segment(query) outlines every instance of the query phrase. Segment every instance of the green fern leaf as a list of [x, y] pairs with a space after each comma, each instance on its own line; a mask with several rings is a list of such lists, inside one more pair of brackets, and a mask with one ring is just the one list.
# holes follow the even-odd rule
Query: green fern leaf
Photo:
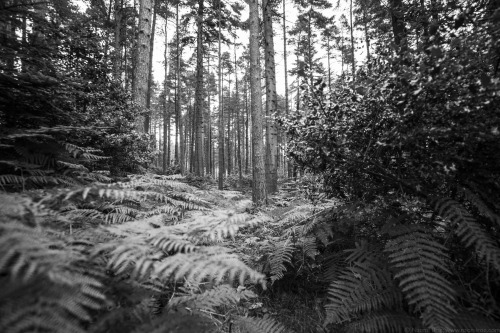
[[491, 239], [479, 223], [475, 220], [471, 214], [456, 201], [449, 199], [437, 199], [432, 201], [433, 206], [440, 216], [450, 221], [456, 229], [455, 233], [459, 236], [466, 246], [474, 247], [478, 256], [486, 261], [500, 273], [500, 249], [497, 242]]
[[264, 251], [269, 253], [268, 258], [268, 263], [270, 267], [270, 277], [272, 285], [276, 280], [284, 278], [284, 272], [288, 271], [287, 270], [286, 265], [291, 265], [292, 263], [293, 253], [296, 249], [294, 245], [287, 241], [283, 241], [275, 244], [269, 244], [264, 247]]
[[453, 327], [452, 317], [455, 311], [452, 305], [454, 301], [454, 291], [450, 283], [442, 273], [450, 273], [447, 267], [448, 257], [445, 247], [438, 243], [432, 236], [419, 226], [400, 228], [400, 234], [394, 239], [388, 242], [385, 249], [389, 254], [391, 264], [397, 271], [395, 278], [400, 280], [400, 286], [405, 297], [409, 304], [414, 305], [416, 313], [421, 313], [421, 317], [425, 326], [434, 329], [447, 329]]

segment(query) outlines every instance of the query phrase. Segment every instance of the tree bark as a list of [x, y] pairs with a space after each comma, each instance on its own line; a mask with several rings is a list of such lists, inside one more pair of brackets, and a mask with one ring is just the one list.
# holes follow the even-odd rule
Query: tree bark
[[138, 35], [136, 46], [136, 54], [134, 70], [134, 75], [132, 91], [132, 96], [133, 100], [139, 108], [140, 114], [136, 122], [137, 130], [141, 132], [148, 132], [144, 125], [145, 125], [145, 119], [147, 99], [147, 92], [149, 73], [149, 61], [151, 30], [150, 24], [152, 11], [152, 0], [140, 0]]
[[261, 80], [259, 52], [259, 9], [257, 0], [248, 0], [250, 16], [249, 20], [250, 26], [250, 63], [251, 78], [250, 82], [251, 88], [251, 102], [252, 124], [252, 155], [253, 177], [252, 199], [255, 204], [267, 203], [267, 195], [264, 171], [264, 156], [262, 106], [261, 85]]
[[401, 54], [407, 51], [406, 28], [403, 19], [402, 5], [403, 6], [402, 0], [390, 0], [391, 12], [391, 20], [394, 38], [394, 42], [398, 50], [398, 53]]
[[115, 5], [115, 12], [114, 43], [115, 53], [113, 59], [113, 74], [115, 82], [121, 82], [121, 61], [122, 63], [121, 54], [122, 49], [121, 44], [122, 27], [123, 15], [122, 17], [123, 0], [120, 1], [116, 0]]
[[266, 102], [266, 114], [267, 118], [266, 123], [266, 173], [267, 192], [271, 194], [277, 192], [277, 185], [278, 175], [277, 171], [278, 159], [277, 148], [278, 150], [277, 139], [277, 130], [274, 121], [270, 119], [277, 110], [276, 78], [275, 67], [275, 58], [272, 21], [272, 9], [269, 0], [263, 0], [263, 7], [264, 31], [265, 60]]
[[168, 3], [166, 4], [165, 31], [165, 35], [164, 64], [164, 96], [163, 119], [163, 137], [164, 135], [163, 144], [163, 172], [165, 173], [170, 163], [170, 117], [168, 107], [169, 106], [170, 90], [168, 86], [168, 25], [167, 27], [168, 19]]
[[195, 104], [193, 118], [194, 116], [194, 126], [193, 131], [195, 132], [194, 153], [194, 173], [198, 176], [204, 176], [204, 165], [203, 122], [203, 70], [204, 72], [203, 63], [203, 24], [204, 4], [204, 0], [198, 0], [197, 31], [197, 54], [196, 77]]
[[149, 132], [150, 127], [151, 109], [152, 85], [153, 80], [152, 73], [153, 62], [154, 48], [154, 43], [156, 27], [157, 8], [157, 4], [158, 0], [154, 0], [153, 13], [153, 17], [151, 33], [150, 44], [149, 62], [148, 77], [148, 83], [146, 103], [147, 112], [145, 116], [145, 120], [144, 125], [146, 132]]
[[234, 54], [234, 59], [235, 81], [235, 92], [236, 90], [235, 99], [235, 111], [236, 115], [237, 143], [237, 159], [238, 167], [239, 181], [241, 186], [242, 178], [242, 167], [241, 144], [241, 135], [240, 112], [239, 88], [238, 75], [238, 67], [236, 53], [236, 43], [235, 41]]
[[352, 64], [352, 74], [353, 82], [355, 82], [355, 65], [356, 67], [355, 60], [355, 52], [354, 35], [353, 30], [354, 26], [353, 21], [353, 0], [350, 0], [350, 30], [352, 59], [351, 58]]
[[224, 127], [223, 120], [222, 97], [222, 75], [221, 52], [221, 0], [218, 0], [219, 5], [218, 16], [218, 105], [219, 112], [218, 127], [218, 189], [223, 191], [224, 171]]

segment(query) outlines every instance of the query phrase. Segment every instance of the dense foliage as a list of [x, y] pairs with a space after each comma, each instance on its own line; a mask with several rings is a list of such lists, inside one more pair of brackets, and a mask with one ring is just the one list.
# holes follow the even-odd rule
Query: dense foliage
[[357, 242], [340, 247], [352, 252], [346, 259], [345, 269], [331, 275], [327, 308], [327, 322], [347, 330], [398, 332], [407, 327], [423, 327], [433, 329], [498, 327], [500, 287], [499, 201], [500, 139], [500, 81], [498, 77], [498, 44], [499, 22], [496, 12], [491, 11], [493, 4], [480, 3], [468, 9], [457, 7], [447, 10], [457, 13], [454, 20], [444, 21], [411, 50], [397, 47], [381, 49], [368, 66], [357, 73], [357, 82], [347, 85], [337, 84], [330, 93], [321, 79], [313, 86], [304, 87], [304, 109], [281, 121], [289, 136], [289, 153], [300, 166], [322, 176], [327, 193], [354, 205], [343, 211], [339, 210], [331, 222], [334, 234], [349, 225], [349, 238]]
[[[138, 112], [121, 86], [111, 81], [111, 64], [106, 46], [101, 43], [102, 37], [96, 32], [101, 25], [95, 15], [81, 13], [66, 1], [57, 1], [52, 4], [27, 2], [15, 3], [5, 2], [0, 9], [0, 17], [10, 29], [2, 30], [0, 70], [0, 127], [3, 155], [16, 159], [15, 147], [21, 146], [27, 150], [37, 150], [40, 145], [49, 146], [61, 142], [99, 150], [109, 157], [105, 162], [92, 165], [95, 170], [107, 169], [114, 173], [136, 171], [140, 165], [145, 166], [151, 162], [152, 154], [148, 136], [134, 131], [134, 121]], [[25, 136], [21, 142], [13, 137], [28, 130], [62, 126], [67, 129], [57, 137]], [[41, 151], [56, 154], [56, 149], [47, 148]], [[85, 132], [77, 129], [86, 126]], [[50, 15], [51, 20], [46, 20], [46, 15]], [[69, 132], [69, 126], [75, 128]], [[27, 27], [27, 20], [31, 26]]]

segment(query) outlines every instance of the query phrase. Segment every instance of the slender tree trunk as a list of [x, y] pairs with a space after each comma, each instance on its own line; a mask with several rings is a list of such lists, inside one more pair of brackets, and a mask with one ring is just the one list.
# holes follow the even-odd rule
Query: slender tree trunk
[[224, 171], [224, 127], [223, 120], [222, 97], [222, 77], [221, 54], [221, 0], [218, 0], [219, 5], [218, 16], [218, 96], [219, 108], [218, 131], [218, 148], [219, 152], [218, 161], [218, 189], [223, 191]]
[[121, 39], [122, 23], [123, 19], [122, 16], [123, 0], [120, 1], [116, 0], [115, 3], [115, 8], [114, 15], [115, 19], [114, 34], [114, 43], [115, 53], [113, 59], [113, 74], [115, 82], [121, 82], [121, 61], [122, 63], [121, 54]]
[[[207, 88], [207, 108], [206, 112], [205, 131], [205, 150], [206, 154], [205, 159], [206, 173], [212, 175], [212, 158], [211, 154], [212, 150], [211, 145], [212, 147], [211, 139], [212, 141], [211, 128], [211, 90]], [[207, 75], [210, 79], [210, 55], [207, 55]]]
[[312, 51], [312, 45], [313, 41], [312, 34], [312, 20], [311, 16], [312, 8], [312, 4], [311, 2], [308, 17], [309, 15], [308, 26], [308, 55], [309, 75], [309, 84], [312, 89], [313, 85], [313, 65], [312, 56], [313, 58]]
[[238, 171], [240, 186], [242, 181], [242, 167], [241, 144], [241, 135], [240, 112], [240, 105], [239, 92], [238, 71], [238, 67], [236, 55], [236, 41], [234, 44], [234, 59], [235, 81], [235, 107], [236, 119], [237, 141], [237, 148], [236, 152], [237, 156]]
[[264, 156], [262, 106], [260, 62], [259, 55], [259, 9], [257, 0], [248, 0], [250, 15], [249, 21], [250, 27], [250, 45], [251, 97], [252, 127], [252, 144], [253, 184], [252, 198], [254, 203], [258, 204], [263, 203], [267, 204], [267, 195], [264, 171]]
[[[110, 30], [108, 29], [106, 29], [105, 45], [104, 50], [104, 58], [107, 62], [108, 57], [110, 36]], [[111, 13], [113, 8], [114, 8], [113, 4], [113, 0], [110, 0], [109, 2], [109, 6], [107, 12], [106, 23], [109, 27], [111, 24]], [[119, 0], [115, 0], [117, 1]]]
[[343, 28], [341, 28], [341, 78], [342, 86], [344, 83], [344, 62], [345, 64], [344, 58], [345, 50], [344, 43]]
[[227, 82], [229, 83], [228, 87], [227, 108], [226, 106], [227, 114], [227, 142], [226, 146], [227, 156], [227, 174], [230, 175], [232, 171], [231, 146], [230, 142], [231, 130], [230, 123], [231, 125], [231, 86], [230, 73], [228, 72], [229, 81]]
[[248, 75], [245, 81], [245, 134], [245, 174], [249, 173], [250, 148], [249, 147], [250, 136], [249, 129], [249, 118], [248, 99]]
[[355, 82], [355, 74], [356, 76], [355, 69], [356, 65], [355, 58], [355, 49], [354, 34], [353, 27], [354, 29], [353, 14], [353, 0], [350, 0], [350, 30], [352, 59], [351, 58], [352, 64], [352, 74], [353, 82]]
[[133, 100], [137, 104], [141, 111], [141, 115], [137, 121], [137, 129], [141, 132], [147, 132], [148, 130], [145, 126], [145, 118], [147, 103], [147, 91], [149, 74], [149, 61], [151, 30], [150, 24], [152, 11], [152, 0], [141, 0], [140, 3], [138, 32], [136, 52], [137, 56], [135, 60], [132, 94]]
[[366, 5], [364, 3], [362, 8], [363, 14], [363, 23], [364, 27], [365, 41], [367, 52], [367, 62], [370, 63], [371, 61], [370, 42], [370, 40], [368, 30], [368, 22]]
[[[284, 57], [284, 68], [285, 90], [285, 114], [288, 115], [289, 113], [289, 95], [288, 80], [287, 57], [287, 41], [286, 18], [286, 0], [283, 0], [283, 35]], [[292, 170], [290, 161], [288, 161], [287, 166], [288, 173], [288, 177], [292, 176], [291, 175]], [[285, 145], [287, 145], [287, 140], [285, 137]]]
[[394, 38], [394, 41], [398, 49], [398, 53], [402, 54], [407, 51], [406, 28], [403, 19], [402, 20], [403, 15], [402, 10], [403, 10], [402, 6], [403, 6], [402, 0], [390, 0], [391, 12], [391, 20]]
[[148, 85], [146, 103], [147, 112], [145, 116], [145, 120], [144, 125], [146, 132], [149, 132], [150, 125], [151, 111], [152, 84], [153, 80], [152, 73], [153, 62], [154, 48], [154, 43], [156, 28], [157, 6], [157, 0], [152, 0], [154, 1], [152, 26], [150, 42], [149, 64], [148, 75]]
[[330, 43], [330, 36], [329, 34], [325, 37], [327, 37], [327, 57], [328, 75], [328, 84], [329, 92], [331, 93], [331, 55], [330, 50], [331, 52]]
[[[300, 106], [300, 77], [297, 73], [296, 91], [297, 89], [296, 98], [296, 111], [299, 112]], [[299, 50], [300, 46], [300, 32], [297, 41], [297, 50]], [[297, 65], [299, 62], [299, 54], [296, 50], [296, 59]]]
[[277, 171], [278, 161], [278, 156], [277, 151], [278, 147], [277, 142], [277, 130], [274, 122], [270, 119], [277, 110], [276, 78], [275, 67], [275, 58], [272, 21], [272, 9], [270, 6], [269, 0], [263, 0], [263, 7], [264, 31], [265, 60], [266, 102], [266, 114], [267, 118], [266, 125], [267, 128], [266, 133], [266, 174], [267, 192], [271, 194], [277, 192], [277, 183], [278, 175]]
[[179, 26], [179, 3], [176, 6], [176, 79], [175, 102], [175, 125], [176, 129], [175, 142], [175, 159], [176, 163], [180, 166], [180, 162], [181, 158], [180, 151], [179, 142], [181, 138], [181, 122], [180, 99], [180, 49]]
[[203, 64], [203, 26], [204, 4], [204, 0], [198, 0], [197, 30], [197, 55], [196, 78], [195, 104], [193, 118], [194, 116], [194, 124], [193, 131], [195, 132], [194, 153], [194, 173], [198, 176], [204, 176], [204, 165], [203, 122], [203, 75], [204, 71]]
[[169, 165], [170, 159], [170, 117], [168, 109], [169, 103], [170, 94], [170, 90], [168, 86], [168, 24], [168, 2], [166, 5], [165, 31], [165, 35], [164, 62], [164, 97], [163, 120], [163, 137], [164, 135], [163, 144], [163, 172], [165, 173]]

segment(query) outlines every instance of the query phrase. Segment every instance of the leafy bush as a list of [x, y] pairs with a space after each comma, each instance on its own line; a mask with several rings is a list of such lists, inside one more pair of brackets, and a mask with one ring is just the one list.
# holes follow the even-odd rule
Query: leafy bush
[[338, 208], [330, 224], [334, 238], [324, 253], [334, 255], [337, 250], [351, 250], [351, 255], [341, 259], [341, 268], [325, 267], [330, 284], [326, 309], [327, 317], [325, 324], [334, 325], [338, 330], [372, 332], [398, 332], [409, 327], [435, 329], [499, 327], [500, 311], [496, 304], [500, 294], [500, 246], [499, 241], [500, 157], [496, 152], [500, 151], [500, 81], [487, 63], [478, 60], [479, 54], [491, 37], [479, 26], [463, 29], [443, 28], [444, 33], [419, 46], [417, 52], [395, 55], [389, 50], [374, 59], [368, 72], [358, 72], [357, 83], [350, 85], [338, 84], [330, 94], [321, 80], [304, 92], [303, 109], [287, 119], [279, 119], [289, 137], [289, 153], [296, 163], [305, 169], [321, 176], [328, 195], [343, 198], [345, 204]]

